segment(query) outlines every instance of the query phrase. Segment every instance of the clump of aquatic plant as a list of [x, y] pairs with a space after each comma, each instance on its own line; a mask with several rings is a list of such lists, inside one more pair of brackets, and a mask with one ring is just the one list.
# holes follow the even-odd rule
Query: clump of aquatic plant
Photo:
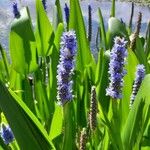
[[[51, 22], [47, 15], [47, 5], [46, 0], [36, 0], [36, 11], [37, 17], [36, 25], [33, 27], [30, 15], [30, 10], [26, 7], [19, 9], [17, 3], [12, 3], [13, 9], [14, 19], [11, 23], [9, 37], [9, 49], [10, 57], [8, 57], [4, 48], [0, 45], [0, 121], [1, 125], [0, 140], [0, 149], [9, 150], [7, 149], [17, 150], [21, 149], [30, 150], [46, 150], [55, 149], [59, 150], [88, 149], [97, 149], [101, 150], [105, 149], [124, 150], [141, 149], [150, 148], [149, 143], [150, 136], [149, 132], [150, 124], [150, 91], [150, 29], [150, 25], [148, 25], [146, 37], [139, 37], [140, 32], [141, 16], [139, 16], [139, 23], [136, 32], [132, 33], [132, 17], [128, 26], [119, 19], [115, 17], [115, 0], [112, 1], [112, 6], [108, 23], [108, 30], [105, 28], [103, 15], [100, 8], [98, 9], [99, 19], [99, 29], [96, 40], [98, 53], [98, 58], [94, 57], [90, 47], [90, 42], [96, 34], [92, 34], [92, 18], [91, 5], [88, 6], [89, 16], [88, 30], [86, 33], [86, 27], [82, 13], [79, 0], [70, 0], [70, 3], [65, 4], [65, 8], [61, 8], [60, 1], [56, 0], [54, 5], [54, 17]], [[137, 35], [134, 41], [134, 48], [130, 47], [131, 43], [129, 41], [131, 35]], [[133, 17], [133, 9], [131, 14]]]

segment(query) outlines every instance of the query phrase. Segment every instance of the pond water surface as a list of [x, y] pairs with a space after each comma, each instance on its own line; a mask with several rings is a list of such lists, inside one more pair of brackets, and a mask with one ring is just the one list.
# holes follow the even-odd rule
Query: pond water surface
[[[98, 23], [99, 19], [98, 17], [97, 8], [100, 7], [103, 15], [106, 28], [107, 28], [107, 22], [110, 15], [111, 3], [112, 2], [103, 2], [91, 0], [85, 0], [81, 1], [81, 3], [82, 11], [84, 18], [86, 24], [87, 22], [88, 17], [87, 16], [88, 4], [91, 4], [92, 8], [93, 22], [93, 33], [94, 33], [92, 38], [92, 49], [96, 48], [95, 47], [95, 34], [97, 31]], [[10, 29], [10, 25], [13, 19], [12, 8], [12, 2], [15, 0], [0, 0], [0, 42], [7, 51], [8, 49], [8, 34]], [[131, 10], [131, 3], [123, 2], [116, 2], [116, 17], [119, 19], [121, 19], [128, 24], [130, 16]], [[134, 15], [133, 20], [133, 24], [135, 25], [137, 18], [137, 16], [139, 11], [143, 13], [142, 23], [142, 27], [141, 34], [144, 35], [146, 29], [147, 23], [150, 19], [150, 8], [147, 6], [143, 6], [135, 5]], [[22, 0], [22, 5], [19, 5], [19, 9], [20, 8], [23, 6], [28, 5], [30, 10], [31, 16], [33, 23], [34, 26], [35, 24], [36, 17], [35, 12], [35, 0]], [[51, 21], [52, 19], [53, 13], [55, 0], [50, 0], [52, 1], [47, 1], [48, 8], [47, 9], [48, 15]], [[66, 2], [66, 0], [60, 0], [61, 1], [62, 9], [64, 6], [64, 1]]]

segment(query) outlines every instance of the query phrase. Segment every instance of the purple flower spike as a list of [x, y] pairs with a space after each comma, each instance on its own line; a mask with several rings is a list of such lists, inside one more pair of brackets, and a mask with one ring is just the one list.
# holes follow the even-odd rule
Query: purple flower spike
[[140, 87], [143, 80], [145, 76], [145, 66], [141, 64], [142, 65], [137, 65], [135, 76], [136, 76], [134, 82], [132, 90], [132, 92], [130, 100], [130, 108], [131, 108], [134, 102], [136, 96]]
[[126, 70], [124, 69], [125, 59], [127, 56], [127, 51], [126, 46], [127, 42], [124, 38], [116, 37], [114, 40], [114, 45], [110, 54], [109, 72], [110, 76], [109, 79], [110, 81], [109, 86], [106, 90], [106, 94], [108, 97], [108, 95], [115, 99], [121, 99], [122, 97], [123, 78], [126, 73]]
[[75, 58], [77, 46], [76, 41], [76, 36], [74, 31], [70, 31], [68, 32], [64, 32], [61, 39], [61, 43], [60, 56], [59, 63], [57, 67], [57, 83], [58, 87], [57, 88], [58, 92], [57, 94], [57, 98], [60, 104], [63, 105], [67, 102], [72, 100], [73, 97], [72, 92], [72, 87], [73, 81], [71, 79], [74, 69], [75, 63], [74, 56]]
[[15, 18], [19, 18], [20, 16], [20, 12], [18, 11], [18, 7], [16, 2], [14, 2], [13, 5], [13, 13]]
[[67, 24], [69, 23], [69, 19], [70, 11], [68, 6], [66, 2], [65, 4], [64, 11], [65, 12], [65, 16]]
[[14, 136], [12, 131], [10, 127], [7, 125], [6, 127], [3, 123], [1, 126], [1, 136], [5, 144], [9, 144], [10, 143], [14, 140]]
[[46, 0], [42, 0], [42, 3], [45, 10], [46, 12], [47, 7], [46, 3], [47, 1]]

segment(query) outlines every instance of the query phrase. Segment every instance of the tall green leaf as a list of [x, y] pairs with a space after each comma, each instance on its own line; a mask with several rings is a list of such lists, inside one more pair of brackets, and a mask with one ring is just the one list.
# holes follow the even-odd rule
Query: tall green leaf
[[121, 111], [120, 113], [122, 114], [120, 119], [122, 120], [122, 125], [123, 127], [128, 116], [129, 110], [130, 97], [132, 92], [132, 88], [135, 77], [136, 65], [137, 67], [138, 61], [134, 53], [131, 49], [128, 49], [127, 64], [126, 62], [125, 68], [127, 72], [127, 73], [124, 78], [124, 84], [122, 92], [123, 96], [122, 100], [121, 101], [121, 105], [120, 107]]
[[108, 21], [108, 27], [107, 38], [107, 42], [109, 43], [107, 43], [110, 48], [113, 46], [113, 41], [115, 36], [119, 36], [124, 37], [127, 39], [128, 39], [128, 35], [125, 25], [118, 19], [114, 17], [111, 17]]
[[46, 87], [46, 86], [42, 80], [42, 72], [39, 68], [35, 73], [34, 91], [36, 102], [37, 100], [37, 104], [36, 105], [40, 114], [40, 118], [39, 118], [43, 123], [47, 121], [49, 118], [51, 114], [50, 112], [52, 108], [49, 108], [50, 104], [50, 102], [48, 98]]
[[150, 20], [147, 27], [147, 30], [145, 40], [145, 46], [144, 50], [147, 57], [149, 56], [150, 50]]
[[101, 44], [100, 42], [101, 46], [99, 47], [104, 48], [105, 51], [107, 47], [106, 42], [106, 35], [104, 23], [103, 18], [100, 7], [98, 10], [99, 17], [100, 23], [99, 27], [100, 25], [100, 29], [101, 37], [100, 36]]
[[147, 73], [150, 71], [150, 69], [147, 62], [147, 58], [145, 53], [144, 50], [144, 46], [143, 46], [141, 41], [140, 38], [137, 38], [136, 41], [136, 48], [135, 52], [138, 59], [140, 63], [141, 64], [145, 65]]
[[2, 56], [2, 60], [4, 65], [4, 67], [6, 74], [7, 78], [9, 78], [9, 67], [8, 60], [6, 54], [6, 53], [2, 47], [0, 43], [0, 51]]
[[135, 99], [135, 101], [132, 108], [131, 109], [129, 114], [124, 128], [122, 133], [122, 137], [124, 148], [125, 149], [131, 150], [134, 148], [135, 144], [135, 143], [139, 145], [143, 135], [146, 127], [150, 118], [150, 94], [149, 90], [150, 88], [150, 84], [147, 83], [150, 83], [150, 75], [147, 75], [144, 80]]
[[63, 17], [60, 3], [60, 0], [56, 0], [55, 3], [55, 4], [57, 8], [57, 14], [58, 24], [61, 23], [63, 23]]
[[111, 52], [109, 51], [104, 52], [104, 51], [102, 48], [99, 53], [98, 62], [95, 75], [96, 77], [95, 76], [96, 80], [95, 83], [97, 88], [96, 89], [98, 97], [98, 99], [104, 110], [106, 114], [106, 112], [108, 112], [109, 103], [109, 99], [111, 99], [107, 96], [106, 95], [106, 89], [108, 86], [108, 70], [110, 58], [109, 53]]
[[41, 1], [40, 0], [36, 0], [36, 6], [37, 22], [36, 35], [36, 40], [37, 44], [38, 54], [40, 56], [47, 56], [48, 53], [50, 49], [51, 45], [52, 44], [54, 43], [52, 42], [50, 43], [48, 42], [52, 40], [54, 35], [53, 34], [53, 29], [51, 24], [45, 11]]
[[[86, 34], [85, 26], [83, 18], [81, 11], [80, 4], [79, 6], [79, 1], [77, 0], [70, 0], [70, 18], [69, 27], [70, 29], [74, 29], [76, 32], [78, 44], [77, 59], [76, 58], [77, 62], [77, 70], [78, 68], [81, 72], [85, 69], [84, 68], [89, 66], [90, 64], [92, 67], [94, 71], [95, 69], [95, 63], [90, 50], [89, 44], [87, 39]], [[86, 58], [85, 56], [86, 54]]]
[[8, 121], [8, 122], [12, 129], [16, 139], [21, 149], [24, 150], [30, 149], [35, 150], [49, 150], [55, 147], [53, 147], [46, 132], [42, 126], [37, 119], [23, 102], [14, 92], [9, 89], [9, 90], [5, 87], [3, 83], [0, 82], [0, 92], [1, 90], [0, 99], [0, 107], [4, 113]]
[[57, 77], [56, 79], [57, 73], [57, 67], [59, 59], [59, 54], [60, 42], [62, 34], [64, 30], [64, 27], [62, 23], [61, 22], [58, 26], [55, 37], [53, 45], [51, 51], [50, 55], [51, 59], [50, 67], [49, 72], [50, 82], [49, 80], [50, 100], [55, 101], [56, 101], [57, 89]]
[[15, 18], [12, 23], [11, 27], [10, 38], [10, 52], [12, 63], [12, 67], [18, 72], [23, 75], [27, 75], [29, 72], [33, 72], [37, 68], [36, 57], [36, 50], [35, 39], [34, 34], [32, 28], [31, 21], [28, 10], [27, 8], [23, 8], [20, 12], [21, 16], [20, 18]]
[[112, 0], [112, 1], [111, 14], [110, 15], [111, 17], [115, 17], [115, 0]]
[[62, 133], [62, 128], [63, 118], [62, 107], [58, 105], [56, 105], [55, 108], [55, 110], [52, 121], [49, 135], [50, 139], [52, 140], [58, 136]]

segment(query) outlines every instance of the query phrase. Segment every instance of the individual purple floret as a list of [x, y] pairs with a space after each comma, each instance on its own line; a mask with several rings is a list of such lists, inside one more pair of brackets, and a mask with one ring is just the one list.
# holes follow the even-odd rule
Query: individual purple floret
[[47, 7], [46, 2], [48, 1], [46, 0], [42, 0], [42, 3], [45, 10], [46, 12]]
[[10, 143], [14, 140], [14, 136], [12, 131], [10, 127], [7, 125], [6, 127], [3, 123], [1, 126], [1, 136], [5, 144], [9, 144]]
[[126, 73], [126, 70], [124, 69], [125, 59], [127, 55], [127, 51], [126, 46], [127, 42], [124, 38], [116, 37], [114, 40], [114, 45], [110, 54], [109, 73], [110, 75], [109, 79], [110, 81], [109, 86], [106, 90], [106, 94], [108, 97], [108, 95], [115, 99], [121, 99], [122, 97], [123, 78]]
[[16, 2], [14, 2], [13, 5], [13, 13], [15, 18], [19, 18], [20, 16], [20, 12], [18, 10], [18, 6]]
[[65, 4], [64, 11], [65, 12], [65, 16], [67, 24], [69, 23], [69, 19], [70, 11], [68, 6], [66, 2]]
[[73, 82], [71, 78], [74, 70], [75, 62], [74, 58], [76, 54], [77, 45], [76, 42], [76, 35], [74, 31], [70, 31], [68, 32], [64, 32], [61, 39], [61, 43], [60, 56], [59, 63], [57, 67], [57, 83], [58, 87], [57, 88], [58, 92], [57, 94], [57, 98], [61, 105], [63, 105], [67, 102], [72, 100], [73, 97], [72, 92], [72, 86]]
[[132, 93], [130, 99], [130, 108], [131, 108], [133, 104], [138, 91], [145, 76], [145, 66], [141, 64], [142, 65], [137, 65], [135, 76], [134, 85], [133, 83]]

